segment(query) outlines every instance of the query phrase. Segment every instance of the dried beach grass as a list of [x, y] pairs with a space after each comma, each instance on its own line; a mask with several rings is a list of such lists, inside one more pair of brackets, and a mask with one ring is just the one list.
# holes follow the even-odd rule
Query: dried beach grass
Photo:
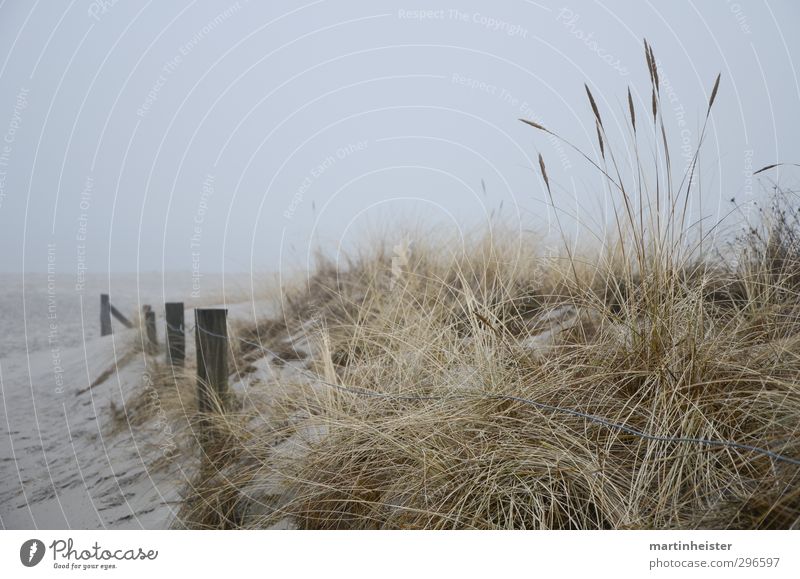
[[[586, 91], [596, 124], [601, 160], [584, 157], [602, 173], [617, 194], [616, 233], [603, 251], [564, 249], [564, 256], [541, 256], [536, 240], [493, 232], [449, 251], [446, 245], [419, 240], [400, 270], [391, 267], [392, 248], [384, 245], [340, 268], [323, 261], [304, 287], [288, 295], [271, 341], [249, 348], [249, 357], [271, 357], [269, 379], [252, 388], [243, 409], [217, 418], [223, 441], [186, 497], [181, 524], [202, 528], [426, 529], [531, 529], [800, 528], [800, 264], [797, 211], [783, 206], [744, 236], [735, 256], [716, 257], [694, 237], [686, 219], [697, 157], [680, 183], [672, 182], [667, 135], [661, 115], [658, 71], [651, 46], [644, 44], [652, 86], [652, 129], [664, 169], [649, 183], [640, 164], [627, 181], [604, 129], [600, 108], [587, 85]], [[275, 336], [309, 345], [309, 358], [275, 356]], [[647, 128], [645, 118], [638, 119], [628, 91], [631, 132], [640, 136]], [[717, 76], [709, 98], [706, 122], [721, 85]], [[548, 193], [552, 184], [541, 154], [538, 163]], [[532, 128], [560, 137], [538, 123], [525, 120]]]

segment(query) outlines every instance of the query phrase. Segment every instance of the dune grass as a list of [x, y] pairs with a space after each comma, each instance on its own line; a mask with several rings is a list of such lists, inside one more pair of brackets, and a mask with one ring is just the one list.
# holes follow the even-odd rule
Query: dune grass
[[[660, 102], [658, 72], [650, 45], [644, 44], [652, 91], [652, 109], [638, 115], [628, 91], [631, 142], [635, 148], [648, 130], [660, 153], [654, 167], [643, 167], [635, 149], [623, 157], [636, 160], [624, 168], [605, 132], [601, 113], [589, 88], [585, 87], [597, 131], [600, 158], [584, 157], [604, 175], [616, 197], [613, 231], [602, 248], [575, 249], [566, 239], [561, 255], [542, 255], [539, 240], [495, 230], [455, 246], [418, 235], [412, 252], [398, 265], [392, 246], [384, 245], [341, 266], [323, 260], [306, 282], [284, 294], [280, 318], [239, 332], [246, 345], [236, 351], [234, 375], [249, 375], [258, 361], [266, 363], [266, 377], [251, 382], [230, 412], [212, 417], [218, 440], [186, 497], [179, 523], [196, 528], [431, 529], [505, 529], [800, 528], [800, 222], [790, 195], [781, 197], [728, 248], [715, 248], [687, 222], [687, 208], [695, 191], [695, 161], [681, 180], [674, 180]], [[708, 100], [707, 122], [721, 82], [717, 76]], [[538, 164], [547, 192], [552, 187], [542, 155]], [[537, 130], [559, 136], [536, 122], [524, 121]]]

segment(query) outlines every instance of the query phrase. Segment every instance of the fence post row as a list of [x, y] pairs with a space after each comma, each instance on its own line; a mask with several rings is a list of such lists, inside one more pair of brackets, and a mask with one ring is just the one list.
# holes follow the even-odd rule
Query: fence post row
[[198, 409], [202, 413], [208, 413], [218, 411], [224, 411], [228, 397], [227, 370], [227, 309], [195, 309], [195, 333], [197, 364]]
[[166, 351], [168, 363], [174, 366], [184, 367], [185, 363], [185, 338], [184, 315], [184, 304], [181, 302], [167, 302], [165, 305], [166, 329]]
[[[227, 325], [227, 309], [195, 309], [195, 341], [197, 360], [198, 409], [201, 414], [216, 412], [224, 412], [229, 396], [227, 380], [228, 376], [227, 357], [228, 346]], [[168, 362], [173, 365], [185, 366], [185, 337], [184, 306], [183, 302], [169, 302], [165, 304], [166, 322], [166, 353]], [[101, 294], [101, 335], [111, 335], [111, 318], [112, 314], [130, 328], [130, 322], [111, 305], [108, 294]], [[149, 349], [153, 351], [158, 342], [155, 315], [150, 305], [143, 305], [143, 318]]]

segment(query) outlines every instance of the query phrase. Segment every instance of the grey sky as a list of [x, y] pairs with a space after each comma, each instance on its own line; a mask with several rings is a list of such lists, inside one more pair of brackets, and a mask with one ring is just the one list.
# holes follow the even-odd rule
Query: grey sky
[[[515, 119], [533, 116], [596, 156], [595, 128], [582, 83], [591, 86], [612, 137], [627, 133], [626, 88], [631, 86], [640, 118], [647, 116], [651, 98], [641, 39], [648, 38], [660, 62], [667, 123], [676, 168], [685, 167], [681, 144], [694, 146], [715, 75], [723, 74], [701, 165], [703, 216], [727, 213], [731, 196], [745, 202], [762, 187], [747, 172], [776, 161], [800, 161], [800, 89], [795, 60], [800, 58], [800, 9], [795, 2], [476, 2], [441, 4], [434, 2], [136, 2], [129, 0], [42, 2], [5, 0], [0, 6], [0, 227], [0, 271], [43, 271], [50, 259], [66, 273], [145, 270], [268, 271], [306, 265], [310, 243], [330, 250], [352, 246], [372, 232], [395, 235], [395, 228], [418, 220], [445, 231], [477, 226], [493, 213], [514, 227], [547, 227], [546, 195], [533, 162], [542, 151], [561, 204], [580, 208], [580, 219], [599, 221], [603, 211], [603, 183], [578, 157]], [[769, 176], [796, 187], [798, 173], [787, 170]]]

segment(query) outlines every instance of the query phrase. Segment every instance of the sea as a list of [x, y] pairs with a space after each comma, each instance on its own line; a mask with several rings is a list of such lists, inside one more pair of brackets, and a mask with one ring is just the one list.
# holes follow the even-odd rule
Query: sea
[[[226, 275], [210, 274], [199, 280], [189, 272], [175, 272], [166, 274], [158, 273], [87, 274], [80, 284], [74, 275], [54, 273], [0, 273], [0, 360], [48, 349], [73, 347], [100, 335], [100, 294], [109, 293], [111, 303], [132, 322], [137, 323], [138, 315], [144, 305], [150, 305], [163, 320], [164, 302], [180, 301], [191, 307], [244, 302], [254, 288], [247, 274]], [[112, 317], [112, 329], [125, 327]]]

